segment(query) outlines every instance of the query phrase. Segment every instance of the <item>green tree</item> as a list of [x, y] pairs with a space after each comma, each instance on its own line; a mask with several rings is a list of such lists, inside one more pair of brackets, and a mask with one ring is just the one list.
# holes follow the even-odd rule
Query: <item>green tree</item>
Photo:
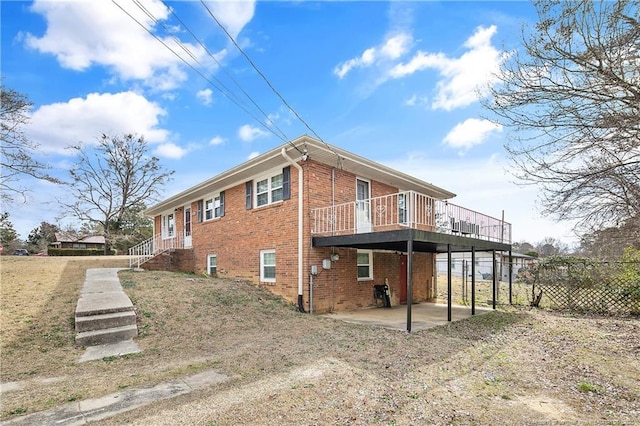
[[630, 218], [640, 216], [640, 0], [605, 1], [573, 0], [559, 1], [539, 0], [534, 3], [538, 14], [538, 23], [533, 27], [524, 27], [521, 48], [512, 54], [503, 64], [497, 77], [499, 81], [491, 90], [491, 96], [483, 101], [495, 120], [508, 130], [506, 148], [511, 158], [515, 175], [525, 183], [534, 184], [542, 189], [545, 212], [560, 219], [578, 219], [580, 228], [590, 230], [619, 225]]
[[15, 243], [18, 237], [13, 224], [9, 219], [9, 213], [5, 212], [5, 213], [0, 214], [0, 242], [4, 248], [8, 250], [8, 247], [11, 247], [13, 243]]
[[32, 252], [41, 251], [46, 249], [49, 244], [55, 240], [55, 234], [60, 231], [59, 227], [57, 225], [48, 223], [43, 221], [40, 225], [32, 230], [29, 234], [27, 238], [27, 243]]
[[27, 176], [55, 183], [62, 182], [48, 173], [49, 166], [35, 159], [35, 155], [39, 152], [39, 145], [28, 138], [23, 129], [29, 119], [29, 114], [32, 104], [25, 95], [1, 85], [0, 93], [0, 167], [3, 171], [0, 175], [0, 199], [6, 202], [14, 201], [14, 195], [20, 195], [24, 198], [28, 190], [22, 182], [22, 177]]
[[72, 147], [77, 159], [70, 171], [71, 180], [69, 198], [73, 202], [61, 202], [73, 215], [81, 221], [93, 224], [101, 228], [107, 242], [105, 252], [109, 252], [112, 239], [126, 224], [136, 225], [132, 218], [143, 209], [147, 203], [158, 199], [160, 190], [170, 179], [174, 171], [167, 171], [161, 166], [158, 158], [148, 154], [148, 146], [143, 137], [130, 134], [112, 136], [103, 134], [95, 147], [84, 144]]

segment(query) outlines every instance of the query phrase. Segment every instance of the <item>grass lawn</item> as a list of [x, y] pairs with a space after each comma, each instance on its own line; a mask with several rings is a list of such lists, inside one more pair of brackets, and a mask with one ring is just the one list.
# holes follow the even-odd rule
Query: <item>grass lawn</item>
[[[148, 386], [213, 367], [233, 380], [107, 420], [103, 424], [300, 424], [527, 424], [553, 421], [634, 424], [640, 416], [640, 319], [567, 314], [521, 307], [501, 307], [498, 311], [428, 330], [411, 333], [337, 322], [328, 318], [301, 314], [291, 305], [265, 291], [241, 281], [162, 272], [120, 271], [120, 281], [134, 304], [138, 318], [140, 354], [77, 364], [84, 350], [74, 345], [73, 315], [86, 268], [125, 266], [123, 258], [27, 258], [1, 257], [1, 342], [2, 420], [79, 400], [97, 397], [128, 388]], [[440, 284], [440, 297], [447, 286]]]

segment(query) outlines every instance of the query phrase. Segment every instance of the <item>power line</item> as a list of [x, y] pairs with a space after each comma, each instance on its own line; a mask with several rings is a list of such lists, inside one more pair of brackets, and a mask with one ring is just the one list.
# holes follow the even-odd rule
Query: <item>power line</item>
[[[148, 33], [158, 41], [174, 55], [199, 75], [212, 86], [235, 104], [268, 131], [270, 132], [283, 141], [287, 141], [286, 135], [278, 135], [275, 131], [260, 120], [244, 107], [240, 103], [241, 101], [234, 99], [235, 95], [230, 90], [228, 94], [222, 89], [216, 85], [213, 81], [181, 56], [148, 28], [126, 10], [114, 0], [111, 0], [114, 4]], [[174, 41], [199, 65], [204, 68], [204, 67], [190, 51], [184, 45], [181, 41], [174, 36]], [[158, 20], [142, 5], [137, 2], [134, 3], [151, 19], [158, 24]], [[224, 88], [224, 84], [218, 80], [215, 76], [210, 76], [220, 83]]]
[[224, 32], [241, 54], [242, 54], [252, 67], [261, 77], [276, 95], [283, 103], [296, 117], [303, 124], [328, 148], [338, 157], [340, 162], [341, 156], [326, 142], [323, 139], [295, 110], [284, 98], [272, 84], [266, 76], [261, 72], [257, 66], [243, 49], [239, 45], [234, 38], [220, 22], [203, 0], [200, 0], [201, 3], [215, 22]]
[[219, 67], [231, 80], [242, 92], [251, 102], [280, 133], [288, 140], [290, 139], [286, 135], [269, 117], [269, 116], [257, 103], [242, 87], [218, 60], [213, 53], [209, 51], [208, 47], [194, 34], [191, 30], [178, 16], [173, 9], [174, 8], [169, 8], [172, 14], [177, 20], [202, 47], [207, 53], [216, 63]]
[[[256, 121], [266, 129], [282, 140], [287, 142], [288, 138], [284, 133], [268, 116], [256, 103], [252, 101], [259, 111], [263, 113], [268, 122], [280, 132], [280, 135], [276, 134], [274, 130], [269, 127], [245, 108], [240, 105], [241, 103], [248, 107], [248, 105], [231, 90], [224, 85], [224, 83], [213, 75], [210, 76], [226, 90], [223, 90], [218, 87], [196, 70], [202, 77], [225, 96], [232, 101]], [[199, 65], [203, 68], [206, 68], [188, 48], [184, 44], [180, 39], [172, 35], [173, 40]], [[162, 23], [137, 0], [133, 2], [155, 23], [162, 26], [168, 32], [172, 32]], [[220, 64], [215, 57], [182, 21], [178, 19], [185, 28], [196, 40], [214, 60], [219, 66]], [[177, 17], [170, 7], [169, 8], [177, 19]], [[168, 48], [164, 42], [163, 45]], [[187, 63], [181, 57], [180, 59]], [[154, 35], [155, 38], [161, 41]], [[145, 28], [145, 30], [150, 31]]]

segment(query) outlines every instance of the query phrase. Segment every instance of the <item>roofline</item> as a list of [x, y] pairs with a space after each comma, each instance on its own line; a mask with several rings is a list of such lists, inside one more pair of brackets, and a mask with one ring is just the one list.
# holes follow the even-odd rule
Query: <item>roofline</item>
[[[441, 199], [447, 199], [455, 197], [453, 193], [377, 162], [368, 159], [309, 136], [305, 134], [272, 149], [254, 158], [248, 160], [209, 179], [174, 195], [146, 209], [143, 214], [152, 217], [190, 198], [195, 194], [221, 181], [232, 177], [249, 168], [253, 168], [274, 158], [282, 156], [281, 152], [283, 148], [289, 153], [303, 149], [310, 145], [316, 149], [320, 149], [337, 155], [341, 159], [337, 159], [337, 163], [344, 159], [384, 173], [408, 182], [414, 185], [423, 187], [434, 193], [439, 194]], [[292, 157], [302, 159], [302, 154], [298, 152]]]
[[310, 141], [314, 141], [318, 148], [334, 152], [346, 159], [383, 172], [407, 181], [419, 186], [427, 188], [432, 192], [440, 194], [440, 199], [449, 199], [455, 197], [456, 194], [412, 176], [392, 168], [385, 165], [350, 152], [340, 148], [323, 142], [305, 135], [297, 139], [305, 138]]

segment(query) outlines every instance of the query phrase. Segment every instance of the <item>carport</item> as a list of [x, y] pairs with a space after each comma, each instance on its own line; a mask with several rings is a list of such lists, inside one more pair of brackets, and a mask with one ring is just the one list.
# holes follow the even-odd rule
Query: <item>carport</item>
[[493, 253], [493, 310], [496, 306], [496, 300], [497, 278], [495, 256], [495, 251], [509, 251], [509, 298], [510, 304], [512, 299], [512, 258], [511, 245], [502, 242], [480, 239], [464, 236], [427, 231], [418, 229], [408, 228], [408, 229], [329, 236], [313, 236], [312, 241], [313, 247], [334, 247], [377, 250], [387, 250], [407, 253], [407, 284], [406, 329], [408, 333], [412, 331], [413, 282], [413, 265], [412, 258], [414, 252], [437, 253], [448, 253], [447, 282], [447, 321], [453, 321], [452, 288], [452, 260], [451, 253], [458, 252], [471, 252], [471, 315], [476, 315], [475, 296], [475, 251], [485, 251]]

